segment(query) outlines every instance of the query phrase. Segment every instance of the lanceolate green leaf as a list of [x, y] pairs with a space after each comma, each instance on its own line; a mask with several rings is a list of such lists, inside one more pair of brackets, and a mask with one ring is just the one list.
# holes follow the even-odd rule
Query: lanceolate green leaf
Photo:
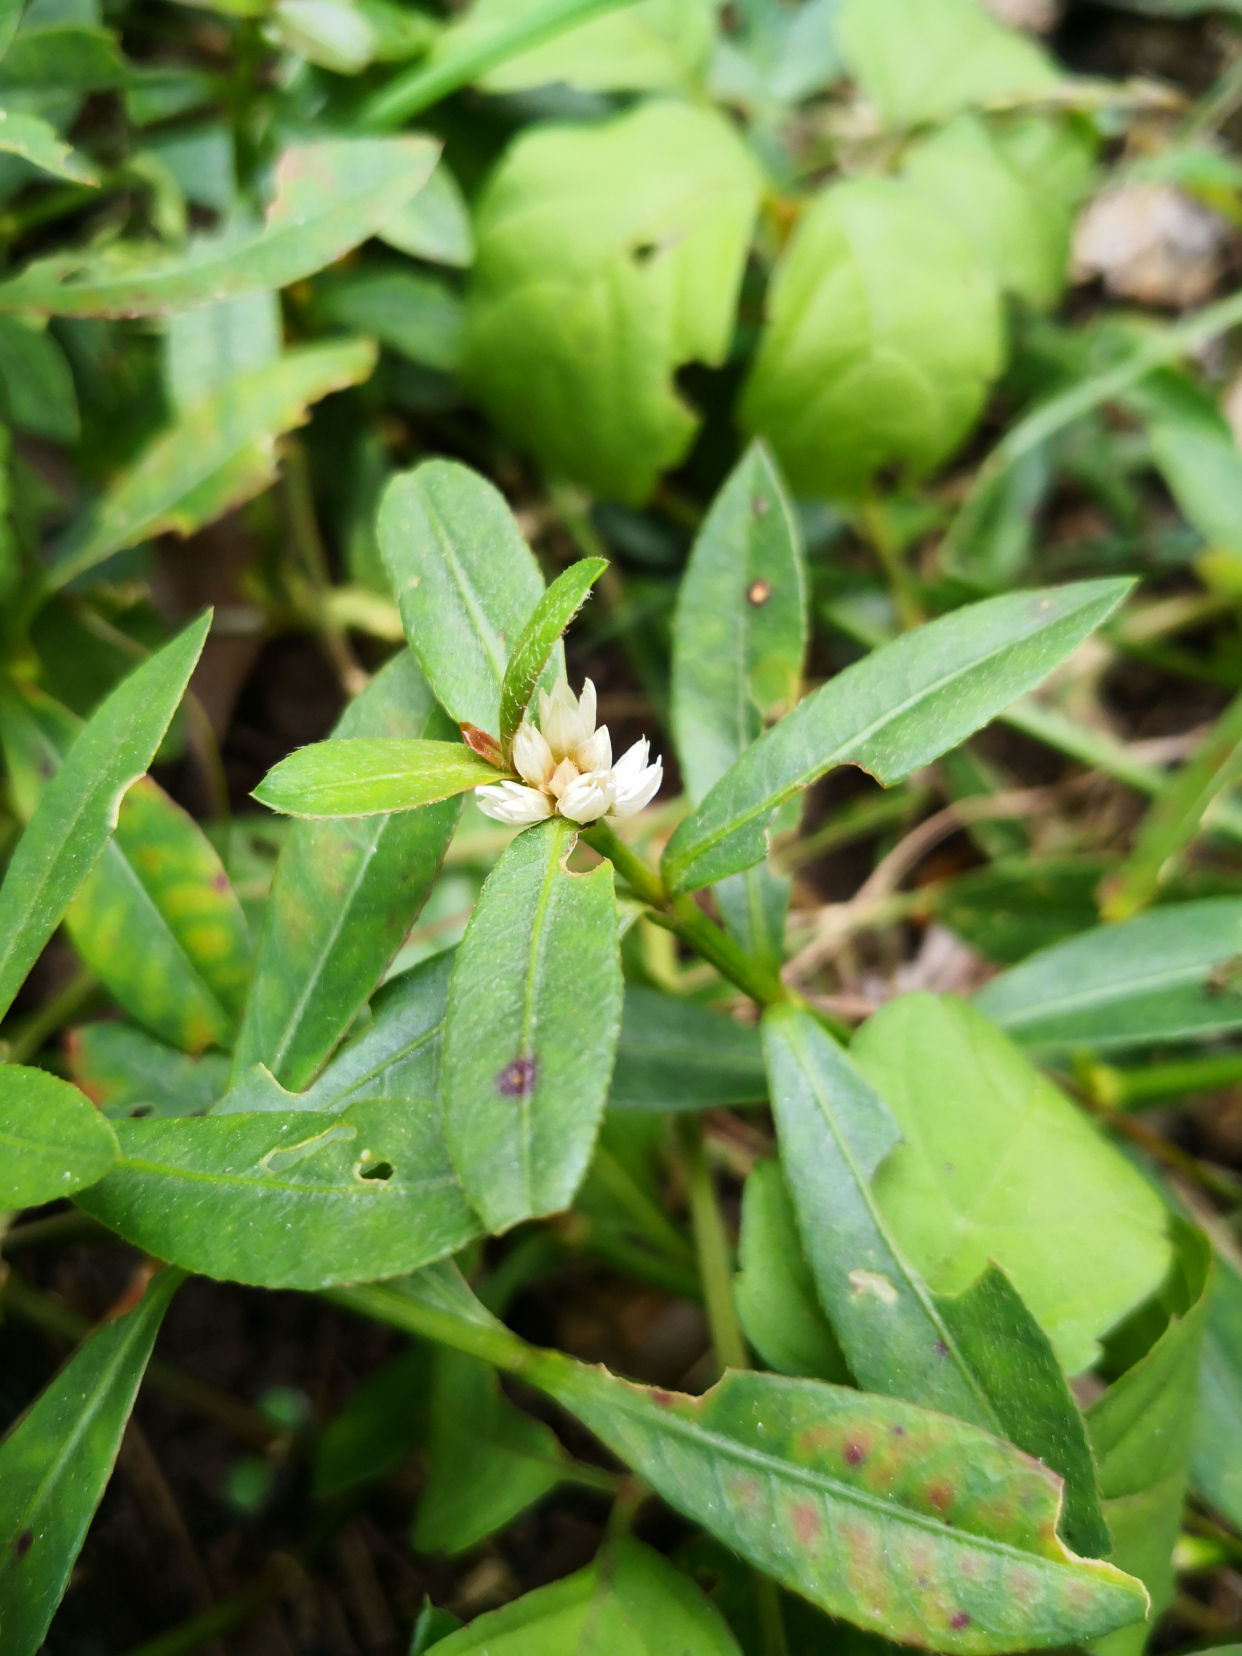
[[32, 1656], [39, 1649], [112, 1470], [134, 1399], [168, 1302], [183, 1276], [178, 1270], [161, 1271], [133, 1310], [98, 1329], [79, 1349], [0, 1444], [0, 1623], [6, 1656]]
[[66, 1055], [72, 1080], [107, 1118], [124, 1117], [136, 1112], [147, 1116], [204, 1114], [226, 1088], [230, 1059], [224, 1052], [209, 1052], [197, 1057], [180, 1052], [131, 1025], [111, 1020], [98, 1020], [67, 1031], [65, 1042]]
[[548, 1351], [531, 1364], [526, 1374], [570, 1409], [676, 1509], [695, 1519], [757, 1567], [827, 1611], [899, 1642], [917, 1642], [947, 1653], [984, 1653], [1076, 1643], [1142, 1618], [1146, 1601], [1140, 1585], [1105, 1563], [1074, 1558], [1056, 1536], [1060, 1483], [1052, 1473], [977, 1427], [902, 1402], [811, 1381], [732, 1372], [701, 1398], [644, 1389]]
[[[236, 1050], [235, 1079], [257, 1062], [265, 1063], [281, 1083], [295, 1091], [311, 1081], [376, 986], [421, 908], [458, 819], [459, 804], [446, 801], [415, 811], [348, 821], [294, 824], [280, 853], [257, 950], [253, 984]], [[344, 738], [437, 736], [448, 733], [430, 690], [411, 654], [403, 652], [387, 665], [345, 712], [335, 733]]]
[[371, 999], [369, 1024], [335, 1054], [311, 1087], [301, 1096], [308, 1109], [336, 1110], [357, 1099], [384, 1096], [439, 1097], [441, 1052], [449, 982], [454, 959], [454, 951], [446, 951], [389, 981]]
[[620, 1023], [622, 987], [611, 864], [604, 862], [587, 874], [573, 874], [564, 866], [576, 840], [574, 825], [559, 816], [521, 833], [503, 854], [484, 888], [457, 954], [449, 996], [442, 1070], [442, 1090], [449, 1147], [468, 1198], [491, 1232], [568, 1206], [588, 1166], [605, 1102]]
[[[1200, 1350], [1206, 1323], [1212, 1252], [1203, 1236], [1181, 1225], [1179, 1255], [1170, 1297], [1168, 1326], [1148, 1352], [1111, 1385], [1087, 1413], [1087, 1427], [1105, 1499], [1104, 1511], [1113, 1537], [1112, 1561], [1144, 1581], [1152, 1602], [1152, 1623], [1172, 1599], [1174, 1589], [1172, 1555], [1181, 1517], [1192, 1436]], [[1145, 1628], [1135, 1627], [1113, 1635], [1102, 1647], [1102, 1656], [1138, 1656], [1145, 1643]]]
[[975, 1006], [1022, 1045], [1048, 1051], [1089, 1047], [1103, 1050], [1209, 1038], [1242, 1028], [1242, 995], [1230, 984], [1216, 992], [1212, 976], [1242, 953], [1242, 898], [1210, 898], [1159, 908], [1123, 923], [1098, 928], [1043, 950], [991, 981], [974, 997]]
[[[458, 724], [468, 722], [494, 735], [498, 729], [501, 689], [508, 660], [543, 592], [542, 576], [506, 504], [494, 486], [465, 466], [435, 459], [391, 480], [380, 504], [377, 535], [408, 639], [439, 701]], [[555, 651], [555, 668], [563, 671], [563, 655]]]
[[[83, 960], [132, 1016], [168, 1041], [189, 1051], [231, 1045], [249, 977], [250, 943], [244, 914], [216, 852], [193, 820], [149, 778], [141, 778], [128, 792], [120, 807], [116, 831], [65, 918], [66, 929]], [[15, 801], [28, 818], [76, 736], [78, 721], [57, 705], [29, 690], [21, 697], [0, 690], [0, 725]]]
[[313, 1289], [345, 1281], [369, 1280], [408, 1272], [463, 1247], [479, 1231], [448, 1160], [437, 1101], [385, 1099], [355, 1104], [338, 1114], [299, 1111], [118, 1122], [120, 1158], [110, 1174], [80, 1198], [85, 1209], [138, 1247], [203, 1274], [269, 1287]]
[[209, 614], [198, 620], [136, 670], [106, 698], [80, 734], [62, 768], [48, 788], [10, 860], [0, 891], [0, 1014], [7, 1010], [28, 972], [101, 855], [116, 826], [121, 799], [150, 763], [183, 693], [211, 623]]
[[330, 393], [367, 378], [375, 363], [375, 348], [369, 341], [356, 340], [298, 348], [276, 361], [240, 374], [190, 411], [151, 444], [127, 472], [61, 536], [44, 582], [50, 590], [58, 589], [115, 552], [166, 530], [187, 534], [263, 490], [276, 474], [276, 437], [306, 421], [308, 405]]
[[115, 244], [103, 257], [88, 250], [39, 260], [0, 287], [0, 309], [65, 315], [118, 317], [165, 314], [289, 285], [330, 264], [376, 232], [385, 219], [415, 195], [429, 177], [440, 151], [437, 142], [425, 137], [336, 139], [287, 149], [276, 170], [276, 190], [264, 227], [250, 235], [201, 238], [177, 254]]
[[484, 1615], [434, 1647], [445, 1656], [674, 1656], [740, 1656], [739, 1648], [721, 1617], [690, 1581], [659, 1554], [627, 1538], [583, 1570]]
[[40, 1069], [0, 1065], [0, 1212], [42, 1204], [70, 1194], [102, 1176], [117, 1157], [117, 1143], [111, 1126], [76, 1088]]
[[1013, 1288], [998, 1271], [981, 1279], [958, 1299], [938, 1298], [906, 1258], [871, 1186], [875, 1170], [900, 1142], [900, 1129], [883, 1101], [846, 1054], [825, 1034], [808, 1012], [774, 1007], [764, 1016], [764, 1042], [783, 1167], [818, 1292], [853, 1374], [867, 1390], [904, 1397], [996, 1431], [1060, 1472], [1067, 1479], [1066, 1534], [1078, 1548], [1101, 1551], [1106, 1544], [1080, 1417], [1047, 1340]]
[[506, 754], [528, 708], [540, 679], [562, 635], [589, 595], [590, 590], [608, 565], [605, 559], [587, 558], [567, 568], [541, 597], [515, 646], [505, 670], [501, 691], [500, 718], [500, 743]]
[[270, 809], [309, 819], [358, 818], [417, 809], [499, 779], [497, 769], [462, 744], [454, 742], [360, 737], [325, 741], [301, 748], [272, 769], [253, 795]]
[[1115, 609], [1131, 586], [1126, 580], [1100, 580], [1000, 597], [972, 605], [910, 632], [839, 674], [749, 747], [672, 837], [661, 861], [666, 881], [674, 892], [690, 891], [759, 862], [766, 851], [765, 828], [775, 808], [837, 764], [856, 763], [887, 786], [905, 777], [966, 737], [1039, 682]]
[[1195, 1491], [1233, 1525], [1242, 1525], [1242, 1274], [1229, 1259], [1216, 1254], [1213, 1285], [1203, 1337], [1190, 1457], [1190, 1472]]
[[767, 1088], [760, 1039], [754, 1026], [737, 1022], [720, 1012], [663, 992], [631, 985], [626, 988], [621, 1030], [609, 1101], [610, 1108], [652, 1110], [699, 1109], [763, 1101]]

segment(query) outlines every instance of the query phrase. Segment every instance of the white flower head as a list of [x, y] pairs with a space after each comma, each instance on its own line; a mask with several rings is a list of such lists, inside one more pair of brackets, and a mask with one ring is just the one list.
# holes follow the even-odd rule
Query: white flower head
[[662, 781], [662, 760], [648, 763], [649, 745], [645, 738], [634, 744], [614, 765], [607, 726], [596, 727], [596, 693], [592, 680], [586, 679], [581, 696], [575, 698], [566, 681], [558, 681], [551, 694], [539, 691], [539, 728], [524, 719], [513, 741], [512, 763], [526, 786], [509, 780], [477, 788], [474, 794], [483, 813], [509, 825], [526, 826], [557, 813], [583, 826], [610, 814], [620, 818], [635, 814], [653, 799]]

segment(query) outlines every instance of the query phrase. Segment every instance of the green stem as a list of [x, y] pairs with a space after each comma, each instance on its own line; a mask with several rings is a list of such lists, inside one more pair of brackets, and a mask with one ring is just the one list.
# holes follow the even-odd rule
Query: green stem
[[1242, 1052], [1232, 1051], [1147, 1066], [1140, 1069], [1126, 1070], [1102, 1064], [1093, 1064], [1081, 1072], [1081, 1078], [1098, 1101], [1111, 1108], [1132, 1108], [1161, 1099], [1176, 1098], [1242, 1081]]
[[379, 1283], [324, 1290], [323, 1297], [355, 1313], [475, 1357], [513, 1375], [527, 1375], [539, 1353], [499, 1323], [482, 1324], [412, 1299]]
[[763, 1656], [788, 1656], [789, 1649], [784, 1626], [778, 1585], [773, 1579], [756, 1568], [752, 1571], [763, 1644]]
[[743, 1369], [749, 1367], [749, 1358], [734, 1305], [732, 1255], [711, 1174], [705, 1157], [701, 1120], [697, 1114], [689, 1113], [677, 1117], [675, 1128], [687, 1185], [687, 1192], [711, 1336], [718, 1361], [723, 1368]]

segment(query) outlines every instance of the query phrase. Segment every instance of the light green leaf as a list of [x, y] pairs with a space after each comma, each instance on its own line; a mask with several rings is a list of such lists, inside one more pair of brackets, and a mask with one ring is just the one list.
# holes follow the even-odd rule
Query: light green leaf
[[1056, 1476], [999, 1439], [959, 1420], [892, 1399], [805, 1380], [732, 1372], [702, 1397], [647, 1390], [549, 1351], [530, 1363], [525, 1374], [572, 1411], [668, 1502], [773, 1578], [829, 1612], [888, 1638], [967, 1655], [1077, 1643], [1142, 1617], [1146, 1600], [1140, 1585], [1106, 1563], [1074, 1557], [1055, 1535], [1061, 1488]]
[[53, 1201], [99, 1179], [117, 1157], [117, 1145], [112, 1127], [77, 1089], [43, 1070], [7, 1065], [0, 1066], [0, 1211], [12, 1211]]
[[121, 800], [150, 763], [179, 702], [206, 637], [211, 617], [204, 615], [133, 672], [103, 702], [78, 737], [64, 765], [49, 786], [10, 859], [0, 890], [0, 1015], [8, 1009], [27, 974], [103, 852], [115, 828]]
[[376, 531], [407, 636], [438, 699], [453, 719], [495, 734], [498, 727], [501, 688], [509, 654], [543, 593], [543, 579], [505, 501], [489, 481], [456, 462], [432, 460], [394, 478], [383, 493]]
[[82, 1345], [0, 1443], [0, 1599], [5, 1656], [35, 1656], [68, 1582], [70, 1573], [112, 1470], [127, 1420], [167, 1304], [183, 1277], [178, 1270], [164, 1270], [150, 1283], [136, 1308], [97, 1329]]
[[368, 237], [427, 181], [439, 153], [436, 141], [423, 137], [335, 139], [289, 148], [280, 159], [275, 176], [276, 192], [263, 227], [246, 237], [235, 231], [194, 241], [185, 252], [167, 253], [118, 243], [104, 252], [61, 253], [36, 262], [0, 287], [0, 309], [116, 317], [165, 314], [287, 286], [332, 263]]
[[461, 1353], [441, 1350], [436, 1353], [432, 1395], [427, 1471], [410, 1538], [416, 1552], [462, 1554], [501, 1528], [563, 1481], [570, 1460], [550, 1428], [519, 1409], [503, 1395], [493, 1367]]
[[1196, 1493], [1236, 1527], [1242, 1524], [1242, 1273], [1219, 1251], [1215, 1257], [1214, 1278], [1203, 1335], [1190, 1455], [1190, 1474]]
[[767, 305], [768, 320], [741, 404], [742, 421], [769, 441], [795, 492], [836, 498], [860, 496], [877, 469], [896, 464], [918, 476], [928, 472], [956, 448], [974, 423], [1003, 360], [1001, 313], [995, 283], [959, 227], [908, 184], [893, 179], [856, 179], [831, 185], [806, 207], [773, 274]]
[[79, 1197], [80, 1205], [138, 1247], [203, 1274], [260, 1286], [309, 1289], [403, 1274], [457, 1250], [477, 1234], [478, 1226], [463, 1197], [445, 1150], [439, 1104], [434, 1101], [384, 1099], [354, 1104], [339, 1114], [298, 1111], [117, 1122], [120, 1158], [104, 1179]]
[[843, 1353], [817, 1299], [813, 1276], [803, 1253], [793, 1209], [778, 1163], [762, 1160], [751, 1171], [744, 1186], [739, 1251], [740, 1270], [734, 1285], [734, 1298], [743, 1331], [764, 1362], [777, 1372], [848, 1384], [849, 1374]]
[[275, 766], [252, 795], [270, 809], [313, 820], [344, 818], [357, 819], [384, 813], [410, 811], [498, 780], [498, 769], [458, 742], [359, 737], [337, 738], [303, 747]]
[[[1180, 1525], [1194, 1421], [1194, 1407], [1211, 1274], [1211, 1252], [1203, 1236], [1182, 1225], [1174, 1279], [1168, 1297], [1169, 1324], [1149, 1351], [1120, 1377], [1087, 1412], [1087, 1429], [1099, 1470], [1105, 1513], [1114, 1542], [1110, 1558], [1117, 1566], [1142, 1579], [1151, 1597], [1151, 1625], [1171, 1601], [1174, 1589], [1172, 1553]], [[1116, 1633], [1095, 1647], [1100, 1656], [1140, 1656], [1148, 1629], [1137, 1626]]]
[[332, 1112], [360, 1099], [392, 1096], [438, 1098], [443, 1030], [454, 952], [450, 950], [435, 956], [387, 982], [370, 1000], [371, 1022], [337, 1052], [301, 1099], [306, 1108]]
[[740, 1023], [717, 1011], [663, 992], [631, 985], [625, 989], [624, 1009], [609, 1102], [610, 1108], [652, 1110], [700, 1109], [761, 1102], [766, 1096], [767, 1086], [759, 1034], [753, 1025]]
[[1209, 1038], [1242, 1028], [1242, 995], [1230, 986], [1216, 993], [1212, 975], [1242, 954], [1242, 898], [1211, 898], [1165, 906], [1120, 924], [1100, 927], [1040, 952], [992, 980], [973, 997], [977, 1009], [1024, 1046], [1047, 1051], [1086, 1048], [1111, 1050]]
[[325, 316], [345, 328], [374, 337], [384, 346], [417, 363], [445, 372], [454, 372], [460, 363], [464, 316], [463, 302], [442, 281], [412, 270], [388, 270], [369, 273], [347, 274], [319, 285], [316, 296]]
[[171, 404], [183, 417], [239, 375], [275, 362], [281, 355], [281, 318], [278, 294], [263, 292], [170, 316], [165, 323], [165, 378]]
[[1058, 1471], [1067, 1480], [1063, 1530], [1067, 1543], [1085, 1556], [1105, 1550], [1107, 1541], [1081, 1418], [1046, 1337], [1003, 1272], [991, 1264], [967, 1292], [954, 1299], [935, 1296], [904, 1253], [871, 1182], [878, 1166], [901, 1143], [899, 1125], [864, 1075], [807, 1013], [785, 1006], [764, 1013], [763, 1030], [782, 1164], [808, 1263], [850, 1369], [867, 1390], [904, 1397], [991, 1429]]
[[115, 552], [167, 530], [186, 535], [261, 491], [276, 476], [276, 437], [306, 421], [309, 405], [334, 391], [367, 379], [375, 363], [375, 350], [368, 340], [301, 347], [278, 360], [235, 377], [152, 442], [126, 474], [61, 536], [44, 583], [55, 591]]
[[607, 560], [585, 557], [562, 572], [539, 600], [514, 648], [506, 667], [501, 690], [499, 731], [502, 750], [507, 753], [562, 635], [590, 594], [591, 589], [607, 567]]
[[207, 1053], [194, 1058], [129, 1025], [108, 1019], [71, 1028], [66, 1037], [66, 1054], [72, 1079], [107, 1118], [133, 1115], [178, 1116], [204, 1113], [226, 1089], [230, 1059], [224, 1053]]
[[765, 726], [790, 711], [799, 698], [807, 631], [807, 580], [800, 532], [791, 503], [772, 460], [761, 445], [753, 445], [717, 496], [696, 539], [679, 591], [673, 631], [672, 718], [682, 772], [691, 801], [697, 805]]
[[[684, 92], [701, 84], [712, 49], [714, 33], [711, 9], [700, 0], [643, 0], [570, 29], [556, 39], [513, 58], [482, 76], [480, 84], [489, 92], [509, 92], [558, 83], [596, 91], [637, 90]], [[534, 11], [539, 0], [476, 0], [469, 12], [446, 30], [432, 54], [433, 63], [487, 39], [501, 27]]]
[[1146, 1179], [1103, 1137], [1099, 1129], [973, 1008], [955, 999], [918, 993], [893, 999], [863, 1026], [851, 1048], [852, 1058], [892, 1111], [904, 1141], [889, 1153], [873, 1180], [874, 1195], [902, 1250], [936, 1294], [960, 1294], [993, 1261], [1004, 1270], [1050, 1338], [1064, 1370], [1075, 1375], [1096, 1362], [1099, 1338], [1160, 1284], [1171, 1261], [1163, 1203]]
[[0, 318], [0, 373], [7, 396], [9, 417], [16, 428], [60, 442], [73, 443], [79, 436], [79, 416], [72, 374], [65, 356], [53, 336], [18, 318], [4, 316]]
[[282, 44], [319, 66], [341, 75], [356, 75], [372, 61], [378, 44], [377, 35], [360, 7], [345, 0], [278, 0], [272, 15], [272, 28]]
[[549, 477], [579, 482], [595, 493], [638, 503], [649, 494], [659, 472], [683, 458], [698, 423], [672, 384], [676, 369], [690, 361], [720, 364], [730, 344], [737, 295], [758, 200], [759, 178], [755, 165], [724, 119], [708, 109], [657, 99], [603, 123], [530, 127], [515, 140], [483, 193], [476, 216], [478, 252], [470, 295], [465, 375], [485, 406], [509, 437], [531, 451]]
[[661, 860], [665, 880], [674, 893], [692, 890], [759, 862], [766, 852], [765, 828], [774, 809], [837, 764], [856, 763], [888, 787], [958, 743], [1039, 682], [1118, 606], [1130, 586], [1125, 580], [1101, 580], [1003, 596], [972, 605], [912, 631], [838, 674], [749, 747], [672, 837]]
[[[35, 115], [12, 109], [0, 109], [0, 152], [16, 155], [43, 171], [77, 184], [98, 185], [99, 179], [93, 167], [64, 141], [52, 125]], [[0, 68], [0, 85], [3, 80], [3, 71], [7, 63]]]
[[1046, 95], [1062, 78], [1045, 52], [1027, 38], [1002, 26], [977, 0], [847, 0], [836, 22], [837, 39], [849, 70], [888, 127], [942, 120], [970, 106]]
[[440, 161], [421, 190], [403, 207], [385, 220], [377, 232], [379, 239], [394, 248], [413, 257], [458, 268], [468, 268], [474, 260], [474, 238], [468, 208], [459, 186], [444, 162]]
[[1088, 180], [1093, 151], [1080, 126], [1042, 116], [1029, 116], [1015, 125], [992, 129], [975, 115], [965, 113], [909, 150], [901, 176], [964, 233], [1001, 290], [1013, 294], [1038, 310], [1053, 306], [1064, 285], [1074, 211]]
[[[260, 1061], [286, 1086], [296, 1090], [310, 1082], [357, 1015], [395, 955], [424, 902], [457, 821], [459, 804], [450, 800], [415, 811], [349, 821], [296, 823], [286, 837], [276, 869], [257, 949], [253, 983], [236, 1049], [234, 1079]], [[408, 738], [442, 734], [446, 724], [413, 657], [404, 651], [394, 658], [345, 711], [335, 733], [342, 738]]]
[[502, 854], [479, 899], [457, 954], [449, 995], [442, 1069], [442, 1091], [449, 1150], [468, 1197], [490, 1232], [505, 1230], [522, 1220], [568, 1207], [589, 1163], [605, 1102], [621, 1016], [622, 987], [611, 863], [603, 862], [588, 874], [572, 874], [564, 865], [575, 843], [575, 825], [558, 816], [521, 833]]
[[[120, 806], [115, 833], [65, 917], [65, 926], [82, 960], [132, 1016], [166, 1040], [189, 1051], [231, 1044], [250, 975], [250, 941], [244, 913], [214, 848], [188, 814], [147, 776], [131, 786]], [[0, 728], [16, 805], [28, 820], [76, 738], [79, 722], [54, 702], [29, 689], [22, 697], [0, 690]]]
[[534, 1591], [500, 1609], [484, 1615], [434, 1646], [444, 1656], [674, 1656], [740, 1656], [740, 1651], [720, 1615], [687, 1579], [657, 1553], [628, 1537], [606, 1555], [570, 1577]]
[[20, 29], [0, 61], [0, 97], [10, 89], [27, 88], [71, 89], [78, 92], [101, 91], [124, 86], [132, 70], [120, 52], [114, 35], [106, 29], [66, 21], [43, 27]]

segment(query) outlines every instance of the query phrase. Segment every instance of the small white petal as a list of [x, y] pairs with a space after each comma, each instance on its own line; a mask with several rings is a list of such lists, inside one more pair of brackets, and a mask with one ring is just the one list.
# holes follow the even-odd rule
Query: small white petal
[[587, 772], [601, 769], [606, 770], [611, 768], [612, 762], [611, 742], [607, 726], [600, 726], [594, 734], [576, 750], [573, 757], [580, 770]]
[[478, 787], [473, 791], [480, 809], [492, 819], [514, 826], [526, 826], [547, 818], [552, 814], [552, 804], [545, 793], [508, 781], [503, 781], [497, 784]]
[[556, 767], [546, 787], [555, 799], [559, 799], [565, 791], [578, 777], [578, 768], [572, 759], [566, 757]]
[[566, 789], [559, 801], [558, 808], [561, 815], [581, 824], [593, 822], [607, 813], [614, 806], [615, 790], [612, 773], [608, 771], [597, 771], [579, 777]]
[[[627, 779], [624, 789], [618, 779], [613, 813], [619, 817], [629, 817], [643, 809], [655, 795], [662, 783], [662, 759], [658, 759], [640, 773], [632, 783]], [[614, 779], [618, 775], [614, 769]]]
[[540, 698], [540, 723], [542, 731], [555, 758], [561, 760], [571, 754], [586, 741], [591, 731], [585, 728], [578, 709], [578, 703], [567, 683], [563, 680], [557, 682], [550, 697]]
[[641, 738], [626, 751], [616, 763], [614, 769], [619, 791], [624, 792], [635, 784], [640, 776], [645, 773], [648, 764], [649, 744], [647, 738]]
[[539, 730], [523, 720], [514, 739], [512, 753], [514, 766], [525, 781], [533, 788], [545, 787], [553, 772], [556, 763], [546, 740]]
[[578, 700], [578, 713], [584, 727], [587, 740], [595, 732], [597, 717], [597, 701], [596, 690], [592, 680], [588, 678], [584, 682], [583, 690]]

